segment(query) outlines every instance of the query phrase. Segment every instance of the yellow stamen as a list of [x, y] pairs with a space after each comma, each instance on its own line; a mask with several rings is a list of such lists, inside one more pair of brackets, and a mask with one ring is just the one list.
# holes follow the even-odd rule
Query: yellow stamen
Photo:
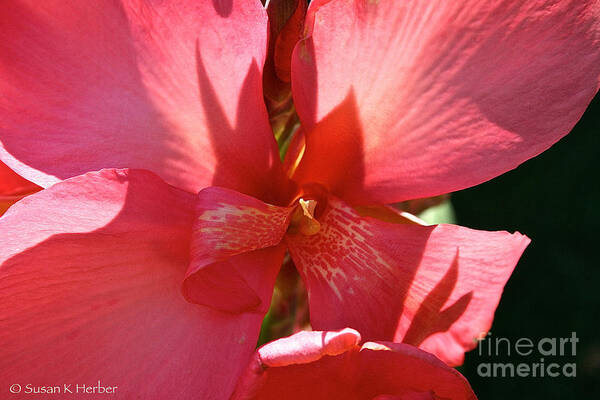
[[315, 200], [305, 200], [301, 198], [298, 201], [299, 207], [297, 207], [291, 217], [290, 226], [292, 230], [298, 231], [304, 235], [309, 236], [316, 234], [320, 231], [320, 222], [314, 218], [314, 213], [317, 203]]

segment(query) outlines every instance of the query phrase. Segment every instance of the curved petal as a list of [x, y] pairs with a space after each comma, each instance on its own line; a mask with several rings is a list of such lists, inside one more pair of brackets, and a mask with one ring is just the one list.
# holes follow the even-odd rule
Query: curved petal
[[285, 245], [280, 244], [288, 226], [291, 208], [273, 206], [235, 191], [217, 187], [209, 187], [199, 192], [195, 207], [196, 215], [193, 230], [191, 249], [191, 263], [188, 269], [183, 287], [184, 294], [189, 301], [210, 306], [228, 312], [258, 311], [264, 313], [268, 311], [276, 276], [282, 264], [286, 249]]
[[[116, 387], [110, 396], [116, 399], [227, 398], [242, 368], [254, 349], [263, 316], [256, 314], [233, 316], [186, 302], [179, 291], [189, 260], [190, 235], [194, 214], [195, 196], [167, 185], [152, 173], [142, 171], [105, 170], [69, 179], [24, 199], [11, 208], [0, 220], [0, 384], [5, 390], [11, 384], [30, 384], [34, 387], [71, 384], [72, 398], [90, 398], [90, 393], [75, 392], [77, 385]], [[23, 399], [32, 396], [22, 392]]]
[[270, 128], [262, 96], [262, 67], [266, 52], [267, 14], [258, 1], [245, 0], [186, 2], [138, 0], [68, 2], [53, 0], [43, 2], [23, 0], [4, 5], [0, 21], [0, 158], [21, 175], [44, 187], [66, 178], [90, 171], [113, 167], [142, 168], [155, 172], [168, 182], [191, 192], [214, 183], [258, 196], [268, 192], [269, 177], [280, 169], [277, 147]]
[[339, 398], [352, 400], [393, 399], [476, 399], [466, 379], [459, 373], [431, 355], [409, 345], [390, 343], [367, 343], [359, 347], [360, 335], [355, 331], [348, 328], [338, 332], [303, 332], [269, 343], [257, 350], [255, 357], [248, 366], [234, 393], [233, 399], [312, 399], [316, 400]]
[[284, 259], [286, 248], [284, 244], [240, 254], [226, 260], [205, 265], [200, 267], [192, 252], [192, 260], [182, 287], [185, 298], [192, 303], [208, 306], [213, 309], [231, 313], [255, 312], [264, 315], [269, 310], [275, 281]]
[[200, 267], [210, 263], [224, 260], [232, 256], [254, 250], [274, 246], [280, 243], [287, 229], [292, 208], [288, 207], [279, 207], [267, 204], [257, 199], [232, 190], [216, 187], [210, 187], [200, 191], [196, 204], [196, 218], [194, 228], [194, 239], [192, 245], [192, 252], [196, 261]]
[[[392, 0], [370, 1], [363, 0], [325, 1], [311, 3], [308, 20], [314, 20], [312, 36], [296, 46], [292, 64], [292, 89], [297, 110], [307, 135], [306, 163], [329, 157], [328, 143], [351, 142], [358, 157], [352, 170], [342, 178], [352, 184], [352, 189], [344, 192], [344, 200], [362, 204], [389, 203], [441, 194], [478, 184], [511, 169], [548, 148], [571, 130], [598, 89], [600, 72], [600, 4], [590, 0], [494, 0], [490, 1], [462, 0], [440, 4], [426, 0], [399, 2]], [[319, 129], [320, 123], [350, 96], [355, 97], [356, 107], [342, 119], [355, 118], [359, 123], [341, 125], [336, 129]], [[323, 168], [312, 168], [310, 180], [321, 183]], [[310, 135], [321, 135], [320, 146], [310, 146]]]
[[292, 257], [308, 289], [311, 323], [314, 329], [338, 329], [348, 325], [359, 329], [366, 340], [391, 340], [413, 344], [433, 353], [452, 366], [462, 363], [464, 352], [475, 347], [477, 338], [489, 329], [504, 286], [522, 253], [529, 242], [528, 238], [517, 233], [476, 231], [453, 225], [424, 226], [404, 223], [395, 224], [361, 216], [354, 210], [336, 198], [329, 198], [328, 208], [320, 218], [321, 228], [318, 234], [311, 236], [287, 234], [286, 239]]

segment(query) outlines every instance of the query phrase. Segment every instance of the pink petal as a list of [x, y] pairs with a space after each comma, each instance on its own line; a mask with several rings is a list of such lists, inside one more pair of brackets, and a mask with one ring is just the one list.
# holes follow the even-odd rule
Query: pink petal
[[409, 224], [393, 224], [361, 216], [354, 210], [332, 196], [328, 203], [328, 208], [320, 218], [321, 230], [314, 236], [294, 235], [285, 236], [291, 255], [307, 287], [309, 299], [311, 322], [314, 329], [337, 329], [348, 326], [358, 329], [366, 340], [390, 340], [407, 342], [431, 352], [451, 365], [462, 364], [463, 352], [475, 348], [477, 337], [489, 329], [504, 286], [523, 251], [529, 242], [528, 238], [517, 233], [476, 231], [452, 225], [424, 226]]
[[209, 187], [199, 192], [196, 204], [196, 218], [194, 224], [191, 251], [191, 263], [183, 286], [184, 294], [189, 301], [230, 312], [237, 312], [257, 310], [265, 314], [269, 307], [274, 283], [286, 250], [285, 245], [280, 245], [287, 228], [291, 209], [266, 204], [259, 200], [232, 190], [216, 187]]
[[344, 399], [354, 400], [391, 399], [476, 399], [467, 381], [459, 373], [431, 355], [409, 345], [389, 343], [367, 343], [359, 347], [360, 335], [355, 330], [345, 329], [338, 332], [302, 332], [270, 343], [260, 348], [246, 370], [236, 389], [233, 398], [237, 400], [246, 399]]
[[274, 246], [280, 243], [285, 233], [292, 208], [269, 205], [259, 200], [232, 190], [216, 187], [210, 187], [200, 191], [196, 204], [196, 218], [194, 226], [194, 238], [192, 246], [192, 252], [195, 262], [203, 266], [213, 262], [225, 260], [231, 256], [262, 248]]
[[[0, 385], [6, 390], [13, 383], [41, 386], [74, 384], [117, 386], [114, 398], [177, 399], [218, 398], [227, 397], [255, 346], [262, 317], [258, 314], [230, 315], [186, 302], [179, 291], [189, 262], [190, 235], [193, 221], [195, 196], [165, 184], [152, 173], [134, 170], [104, 170], [70, 179], [24, 199], [11, 208], [0, 220]], [[70, 397], [84, 399], [94, 395], [81, 393]]]
[[277, 340], [262, 347], [258, 352], [262, 364], [266, 367], [282, 367], [297, 364], [305, 364], [317, 361], [325, 356], [336, 356], [354, 348], [360, 343], [361, 338], [358, 332], [350, 328], [346, 328], [338, 332], [324, 332], [302, 331], [295, 334], [289, 337]]
[[224, 261], [212, 263], [202, 267], [198, 267], [194, 254], [183, 284], [183, 294], [189, 302], [204, 305], [214, 309], [231, 313], [254, 312], [264, 315], [268, 311], [270, 304], [276, 277], [282, 264], [286, 250], [285, 245], [279, 245], [234, 256]]
[[46, 1], [18, 1], [3, 5], [0, 24], [0, 158], [19, 174], [44, 187], [63, 179], [89, 171], [110, 167], [144, 168], [155, 172], [168, 182], [193, 193], [214, 183], [258, 196], [268, 192], [268, 187], [279, 167], [279, 158], [263, 101], [261, 73], [266, 51], [267, 14], [258, 1], [230, 0], [226, 2], [205, 1], [189, 2], [135, 0], [69, 2], [50, 0]]
[[[600, 8], [595, 1], [569, 0], [493, 1], [461, 0], [436, 4], [426, 0], [399, 2], [393, 0], [355, 1], [321, 1], [311, 3], [307, 24], [314, 20], [313, 35], [296, 47], [292, 64], [292, 84], [296, 107], [308, 137], [304, 162], [311, 164], [331, 156], [327, 143], [351, 143], [358, 159], [346, 175], [339, 177], [345, 180], [345, 190], [335, 192], [348, 201], [361, 204], [390, 203], [408, 199], [433, 196], [478, 184], [511, 169], [548, 148], [571, 130], [598, 89], [600, 70]], [[319, 125], [351, 96], [355, 99], [355, 108], [347, 108], [341, 121], [352, 118], [358, 122], [340, 126], [336, 129], [320, 129]], [[340, 186], [327, 180], [331, 174], [314, 167], [305, 180]], [[311, 146], [311, 136], [321, 135], [319, 146]]]

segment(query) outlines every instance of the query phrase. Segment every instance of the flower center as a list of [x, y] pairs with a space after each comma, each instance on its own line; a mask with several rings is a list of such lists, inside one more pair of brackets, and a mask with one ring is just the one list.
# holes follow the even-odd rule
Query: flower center
[[317, 205], [317, 201], [312, 199], [306, 200], [302, 198], [299, 198], [295, 209], [292, 214], [289, 227], [287, 232], [294, 233], [300, 233], [307, 236], [311, 236], [317, 234], [322, 226], [315, 217], [315, 210]]

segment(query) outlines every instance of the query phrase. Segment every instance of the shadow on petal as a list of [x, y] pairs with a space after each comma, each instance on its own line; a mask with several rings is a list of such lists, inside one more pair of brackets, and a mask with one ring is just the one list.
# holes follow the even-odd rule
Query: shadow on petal
[[[230, 123], [209, 76], [202, 59], [200, 44], [197, 40], [196, 45], [196, 60], [198, 81], [201, 103], [207, 119], [206, 123], [216, 161], [212, 185], [226, 187], [257, 198], [272, 204], [282, 204], [280, 193], [284, 193], [286, 182], [276, 148], [275, 138], [270, 142], [272, 149], [261, 148], [261, 152], [255, 153], [251, 145], [254, 141], [253, 134], [257, 137], [266, 129], [270, 132], [267, 113], [262, 98], [262, 80], [261, 73], [255, 61], [249, 67], [239, 96], [235, 127]], [[260, 112], [249, 112], [244, 105], [255, 103], [261, 101]], [[247, 148], [235, 145], [241, 143], [248, 144]], [[255, 127], [255, 131], [248, 127]]]
[[354, 93], [350, 90], [343, 102], [339, 105], [310, 131], [305, 131], [305, 149], [304, 154], [296, 171], [292, 178], [301, 185], [307, 185], [315, 183], [321, 184], [330, 192], [341, 198], [347, 199], [352, 198], [353, 188], [361, 184], [364, 177], [363, 129], [358, 118], [358, 111]]
[[413, 345], [418, 347], [426, 338], [435, 333], [447, 331], [463, 314], [466, 310], [473, 296], [473, 292], [471, 291], [463, 295], [451, 305], [442, 310], [455, 288], [458, 280], [458, 258], [459, 249], [450, 267], [443, 277], [424, 299], [412, 320], [409, 327], [404, 336], [401, 342]]
[[[229, 315], [186, 302], [179, 291], [189, 260], [189, 249], [195, 196], [167, 185], [150, 172], [104, 170], [61, 182], [18, 203], [0, 220], [2, 232], [8, 234], [0, 238], [0, 382], [23, 381], [36, 385], [65, 381], [93, 385], [101, 375], [103, 383], [118, 386], [122, 397], [166, 398], [176, 393], [180, 399], [206, 398], [232, 390], [243, 365], [254, 349], [262, 317], [258, 314]], [[208, 379], [215, 367], [222, 372]]]
[[227, 17], [231, 14], [233, 6], [233, 0], [212, 0], [214, 8], [221, 17]]

